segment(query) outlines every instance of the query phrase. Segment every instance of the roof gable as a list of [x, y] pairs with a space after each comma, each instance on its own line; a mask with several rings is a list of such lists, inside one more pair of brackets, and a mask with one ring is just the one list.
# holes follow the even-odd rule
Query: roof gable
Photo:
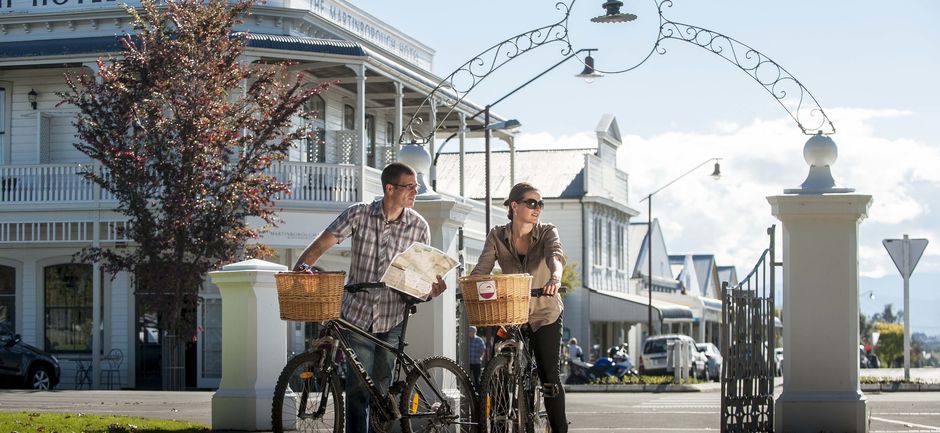
[[[515, 162], [515, 182], [528, 182], [539, 188], [543, 198], [580, 198], [585, 195], [583, 176], [586, 155], [594, 153], [595, 149], [548, 149], [516, 151]], [[485, 198], [485, 152], [465, 152], [465, 196], [475, 199]], [[504, 198], [513, 185], [510, 179], [510, 151], [497, 151], [490, 154], [491, 194], [494, 198]], [[438, 153], [437, 168], [437, 191], [459, 194], [460, 157], [458, 153]]]

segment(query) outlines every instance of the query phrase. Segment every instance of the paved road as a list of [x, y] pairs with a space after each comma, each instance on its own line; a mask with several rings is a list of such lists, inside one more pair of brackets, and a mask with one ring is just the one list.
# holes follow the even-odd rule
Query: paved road
[[[703, 432], [719, 430], [720, 393], [714, 390], [706, 392], [686, 393], [568, 393], [568, 411], [572, 432], [586, 433], [601, 432]], [[54, 412], [118, 414], [158, 418], [186, 420], [211, 425], [211, 392], [85, 391], [56, 391], [50, 392], [0, 391], [0, 411], [49, 411]], [[940, 393], [932, 392], [866, 394], [871, 402], [871, 433], [906, 432], [940, 432]]]

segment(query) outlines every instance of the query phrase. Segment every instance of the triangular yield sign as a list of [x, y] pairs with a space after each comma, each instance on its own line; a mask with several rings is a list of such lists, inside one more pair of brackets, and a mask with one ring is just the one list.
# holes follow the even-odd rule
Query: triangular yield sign
[[[903, 239], [884, 239], [883, 244], [902, 276], [903, 277], [910, 277], [925, 249], [928, 243], [928, 239], [914, 239], [907, 238]], [[909, 252], [909, 260], [905, 264], [904, 255], [905, 249]]]

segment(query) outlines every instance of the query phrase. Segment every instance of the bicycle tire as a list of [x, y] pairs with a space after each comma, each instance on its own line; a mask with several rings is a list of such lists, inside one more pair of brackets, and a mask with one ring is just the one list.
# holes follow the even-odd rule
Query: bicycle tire
[[522, 421], [524, 414], [519, 412], [522, 408], [515, 394], [517, 385], [513, 379], [513, 375], [510, 369], [510, 355], [500, 354], [491, 359], [487, 364], [481, 376], [480, 393], [480, 412], [482, 419], [481, 433], [520, 433], [524, 431]]
[[526, 428], [526, 433], [551, 433], [550, 425], [547, 418], [547, 414], [544, 402], [544, 395], [541, 382], [536, 371], [532, 370], [529, 376], [529, 384], [528, 386], [531, 391], [527, 396], [525, 400], [527, 401], [526, 408], [520, 412], [525, 414]]
[[[319, 350], [312, 352], [304, 352], [288, 361], [278, 378], [272, 403], [272, 432], [277, 433], [297, 431], [305, 433], [320, 432], [343, 433], [344, 424], [344, 404], [342, 390], [334, 367], [325, 372], [322, 360], [325, 352]], [[325, 396], [326, 401], [319, 405]]]
[[[458, 424], [460, 433], [477, 433], [479, 425], [479, 412], [475, 393], [467, 373], [452, 360], [445, 357], [433, 357], [418, 362], [418, 368], [430, 377], [437, 389], [459, 403], [454, 406], [437, 400], [429, 384], [417, 370], [410, 372], [407, 377], [406, 384], [401, 396], [400, 409], [402, 416], [401, 423], [402, 433], [433, 432], [453, 431], [454, 426]], [[421, 416], [414, 415], [436, 411], [437, 415]], [[451, 407], [449, 413], [440, 412], [440, 407]]]

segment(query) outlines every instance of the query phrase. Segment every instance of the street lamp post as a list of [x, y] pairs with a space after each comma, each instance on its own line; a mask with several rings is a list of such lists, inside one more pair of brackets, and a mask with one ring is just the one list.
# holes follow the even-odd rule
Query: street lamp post
[[647, 288], [648, 292], [648, 333], [653, 336], [652, 305], [653, 279], [652, 269], [653, 267], [652, 250], [652, 196], [668, 187], [711, 161], [715, 161], [714, 168], [711, 176], [717, 180], [721, 175], [719, 161], [722, 159], [713, 157], [705, 160], [663, 186], [644, 197], [641, 201], [647, 201], [648, 206], [647, 219], [648, 224], [647, 229], [647, 248], [648, 270], [648, 284]]
[[[575, 76], [581, 78], [590, 84], [594, 79], [603, 77], [603, 74], [597, 72], [594, 68], [594, 60], [591, 53], [597, 49], [589, 48], [574, 51], [563, 59], [549, 67], [490, 104], [486, 105], [484, 109], [470, 117], [470, 120], [483, 113], [484, 118], [483, 126], [484, 132], [485, 158], [485, 231], [491, 229], [491, 193], [490, 182], [491, 160], [491, 146], [490, 142], [492, 130], [514, 129], [520, 126], [520, 121], [512, 119], [492, 124], [490, 122], [490, 112], [491, 108], [569, 60], [577, 57], [578, 53], [587, 52], [584, 69]], [[448, 137], [437, 149], [433, 163], [436, 167], [437, 158], [443, 146], [459, 133], [455, 132]], [[463, 176], [463, 166], [461, 168], [461, 176]], [[436, 178], [432, 182], [436, 187]]]

